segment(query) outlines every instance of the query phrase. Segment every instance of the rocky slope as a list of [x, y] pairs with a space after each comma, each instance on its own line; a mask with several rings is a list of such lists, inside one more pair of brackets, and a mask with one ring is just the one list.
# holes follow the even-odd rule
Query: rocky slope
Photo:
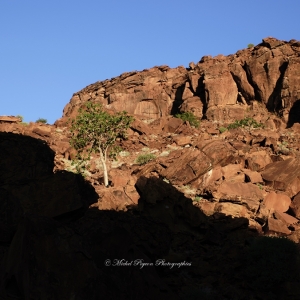
[[[299, 154], [300, 116], [298, 103], [300, 99], [300, 42], [294, 41], [286, 42], [268, 38], [254, 48], [242, 50], [231, 56], [205, 57], [188, 69], [181, 67], [174, 69], [163, 66], [140, 72], [127, 73], [113, 79], [95, 83], [75, 94], [65, 108], [63, 117], [53, 126], [33, 123], [23, 125], [17, 117], [0, 117], [0, 196], [2, 208], [0, 228], [1, 249], [0, 296], [4, 299], [44, 299], [46, 295], [50, 299], [98, 299], [102, 296], [111, 299], [256, 299], [299, 299], [300, 292], [299, 255], [298, 246], [300, 235], [300, 158]], [[87, 101], [102, 102], [108, 110], [125, 110], [134, 115], [136, 119], [128, 133], [128, 139], [118, 142], [123, 151], [109, 165], [110, 188], [102, 186], [102, 172], [95, 154], [84, 179], [75, 173], [71, 163], [76, 153], [70, 146], [67, 119], [74, 116]], [[199, 129], [171, 115], [179, 112], [192, 111], [201, 121]], [[130, 262], [142, 261], [149, 264], [142, 268], [135, 266], [105, 266], [104, 261], [117, 258]], [[156, 158], [140, 166], [136, 161], [140, 155], [152, 153]], [[165, 263], [188, 263], [183, 267], [159, 265], [160, 259]], [[289, 239], [262, 239], [258, 236], [283, 236]], [[244, 119], [244, 126], [227, 126], [238, 121]]]

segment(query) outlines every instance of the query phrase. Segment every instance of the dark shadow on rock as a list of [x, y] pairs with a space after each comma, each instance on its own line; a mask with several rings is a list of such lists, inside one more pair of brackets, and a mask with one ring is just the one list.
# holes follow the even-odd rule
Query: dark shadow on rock
[[[187, 198], [171, 185], [156, 177], [148, 178], [141, 177], [137, 182], [136, 186], [141, 196], [138, 208], [144, 218], [150, 219], [157, 223], [164, 223], [169, 228], [171, 235], [171, 240], [168, 253], [161, 257], [167, 261], [176, 263], [185, 262], [190, 262], [192, 266], [179, 269], [157, 268], [161, 277], [167, 279], [171, 277], [178, 285], [175, 289], [182, 285], [181, 291], [177, 290], [182, 299], [248, 299], [258, 297], [262, 299], [283, 299], [287, 296], [293, 299], [295, 295], [300, 295], [296, 283], [300, 281], [299, 274], [299, 253], [298, 246], [289, 240], [274, 238], [274, 247], [266, 246], [269, 242], [261, 239], [256, 232], [252, 231], [248, 228], [249, 223], [248, 219], [241, 217], [235, 218], [218, 213], [208, 217], [192, 204], [191, 199]], [[184, 284], [184, 278], [190, 281], [192, 277], [197, 279], [198, 284]], [[257, 256], [265, 245], [265, 252], [260, 254], [260, 260]], [[293, 287], [293, 291], [288, 290], [287, 286], [288, 282]], [[253, 273], [257, 276], [256, 280], [253, 279]], [[285, 254], [284, 247], [289, 254]], [[287, 275], [289, 269], [291, 274]]]
[[[8, 133], [0, 133], [0, 169], [0, 202], [1, 211], [0, 228], [0, 299], [7, 299], [118, 299], [176, 299], [176, 296], [159, 277], [151, 261], [142, 249], [151, 254], [155, 252], [157, 256], [167, 251], [161, 244], [169, 235], [166, 229], [150, 221], [144, 220], [127, 213], [106, 212], [88, 208], [90, 204], [96, 202], [98, 196], [92, 186], [79, 175], [64, 171], [53, 173], [54, 161], [54, 153], [44, 142], [25, 136]], [[130, 267], [123, 264], [123, 260], [131, 261], [135, 258], [140, 259], [140, 265]], [[114, 264], [114, 259], [121, 260], [119, 265], [105, 266], [107, 258]], [[152, 236], [157, 241], [147, 245]], [[149, 231], [153, 235], [149, 236], [143, 232]], [[142, 239], [146, 236], [147, 241]]]
[[[262, 93], [258, 86], [253, 80], [251, 70], [249, 64], [246, 63], [248, 62], [244, 62], [244, 65], [243, 63], [242, 67], [244, 70], [245, 71], [248, 83], [253, 87], [255, 99], [260, 101], [261, 103], [262, 101], [262, 97], [261, 95]], [[249, 100], [251, 100], [250, 98]]]
[[294, 123], [300, 123], [300, 99], [299, 99], [295, 101], [292, 107], [289, 112], [289, 115], [287, 124], [287, 128], [293, 127]]
[[[281, 111], [283, 107], [282, 106], [282, 99], [281, 94], [283, 85], [283, 81], [286, 70], [288, 66], [288, 62], [286, 61], [287, 62], [283, 62], [281, 66], [279, 67], [280, 73], [280, 75], [277, 81], [274, 89], [267, 102], [266, 106], [269, 112], [275, 112], [279, 114]], [[266, 72], [267, 73], [268, 73], [267, 69]]]
[[299, 247], [297, 244], [286, 238], [282, 238], [265, 236], [250, 239], [246, 248], [239, 258], [243, 267], [236, 270], [235, 275], [236, 280], [243, 279], [244, 283], [244, 287], [256, 291], [256, 295], [257, 299], [299, 299], [300, 292], [299, 283], [300, 278], [299, 269]]
[[196, 96], [200, 96], [199, 97], [203, 105], [203, 119], [206, 119], [206, 114], [208, 106], [208, 104], [206, 100], [205, 89], [204, 79], [204, 75], [203, 75], [199, 78], [198, 83], [198, 85], [196, 90], [195, 93]]
[[53, 174], [55, 152], [47, 146], [45, 141], [40, 140], [27, 136], [4, 132], [0, 132], [0, 185], [8, 184], [12, 182], [15, 184], [21, 183], [44, 176]]
[[[126, 212], [102, 211], [95, 208], [87, 208], [88, 204], [94, 201], [95, 192], [92, 186], [76, 175], [64, 171], [54, 174], [47, 171], [44, 175], [40, 168], [39, 175], [22, 181], [22, 176], [16, 175], [16, 181], [1, 174], [4, 184], [0, 185], [0, 203], [1, 207], [0, 230], [0, 299], [107, 299], [272, 299], [293, 299], [299, 285], [297, 271], [298, 251], [288, 251], [288, 257], [282, 256], [283, 248], [276, 243], [274, 251], [292, 274], [272, 272], [277, 266], [280, 271], [283, 263], [272, 258], [272, 270], [264, 273], [268, 267], [264, 262], [272, 252], [272, 247], [267, 247], [261, 260], [257, 256], [261, 249], [261, 244], [256, 244], [257, 234], [248, 229], [248, 220], [244, 218], [234, 218], [217, 213], [209, 217], [194, 206], [191, 200], [172, 186], [159, 178], [139, 178], [136, 184], [140, 197], [138, 205]], [[49, 170], [51, 161], [47, 147], [36, 148], [42, 153], [37, 153], [27, 142], [38, 143], [26, 137], [0, 134], [0, 153], [16, 153], [21, 157], [10, 158], [9, 162], [17, 161], [34, 168], [36, 157], [38, 164], [43, 165], [43, 159], [39, 160], [39, 154], [46, 159], [45, 169]], [[0, 164], [7, 167], [8, 174], [12, 175], [7, 164], [1, 159]], [[23, 149], [7, 149], [7, 144], [11, 148], [13, 144]], [[259, 280], [255, 280], [248, 272], [256, 274]], [[267, 283], [263, 275], [268, 276]], [[263, 286], [266, 282], [268, 290]], [[27, 163], [28, 158], [32, 164]], [[12, 169], [18, 168], [12, 165]]]
[[173, 102], [171, 110], [171, 115], [175, 115], [181, 112], [179, 108], [182, 103], [183, 103], [182, 96], [184, 91], [185, 85], [186, 84], [184, 84], [180, 86], [176, 89], [175, 96], [175, 100]]

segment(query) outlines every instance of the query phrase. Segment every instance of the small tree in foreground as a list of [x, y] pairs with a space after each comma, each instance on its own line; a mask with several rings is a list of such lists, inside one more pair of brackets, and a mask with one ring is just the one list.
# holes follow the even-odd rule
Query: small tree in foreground
[[101, 104], [88, 103], [85, 110], [80, 109], [77, 117], [71, 121], [71, 137], [70, 144], [77, 150], [78, 154], [77, 158], [84, 162], [89, 159], [91, 153], [99, 153], [101, 162], [103, 167], [104, 181], [105, 186], [108, 186], [108, 179], [107, 164], [106, 166], [108, 152], [112, 149], [118, 137], [124, 138], [127, 130], [133, 120], [133, 117], [127, 115], [127, 111], [119, 112], [114, 115], [110, 115], [108, 112], [104, 111]]

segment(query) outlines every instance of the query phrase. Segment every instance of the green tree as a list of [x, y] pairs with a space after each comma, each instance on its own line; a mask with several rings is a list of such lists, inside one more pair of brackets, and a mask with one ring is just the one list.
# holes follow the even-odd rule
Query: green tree
[[248, 48], [250, 48], [254, 47], [254, 44], [250, 43], [249, 45], [248, 43]]
[[90, 153], [99, 153], [101, 162], [103, 167], [104, 179], [104, 183], [107, 188], [108, 185], [107, 156], [114, 147], [117, 138], [126, 138], [126, 132], [133, 120], [133, 117], [129, 116], [126, 111], [115, 113], [117, 114], [112, 115], [103, 110], [102, 104], [94, 104], [89, 102], [87, 105], [85, 110], [80, 109], [77, 117], [71, 121], [71, 137], [70, 144], [77, 150], [79, 159], [84, 162], [90, 159]]

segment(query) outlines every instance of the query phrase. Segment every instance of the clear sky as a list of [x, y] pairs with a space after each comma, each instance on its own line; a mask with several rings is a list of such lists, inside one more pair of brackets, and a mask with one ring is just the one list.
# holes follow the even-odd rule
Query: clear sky
[[46, 118], [50, 124], [62, 116], [63, 109], [74, 93], [94, 82], [118, 76], [124, 72], [145, 69], [160, 65], [168, 65], [173, 68], [182, 65], [187, 67], [191, 61], [196, 63], [205, 55], [232, 54], [241, 49], [246, 48], [249, 43], [259, 44], [263, 38], [270, 36], [287, 41], [293, 39], [300, 40], [300, 25], [299, 20], [300, 0], [255, 0], [251, 1], [239, 0], [211, 0], [207, 1], [197, 0], [109, 0], [105, 1], [95, 0], [0, 0], [0, 115], [22, 115], [26, 122], [35, 121], [39, 118]]

